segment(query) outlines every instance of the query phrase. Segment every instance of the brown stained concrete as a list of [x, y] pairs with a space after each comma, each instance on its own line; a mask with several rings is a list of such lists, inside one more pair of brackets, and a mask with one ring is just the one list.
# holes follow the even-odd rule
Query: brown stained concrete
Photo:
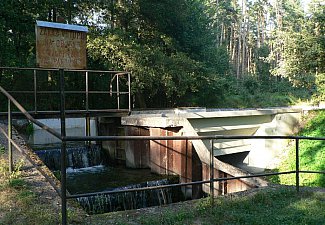
[[[143, 129], [150, 130], [150, 136], [190, 136], [213, 135], [217, 134], [222, 135], [237, 135], [253, 135], [257, 133], [260, 135], [268, 135], [269, 128], [272, 127], [274, 132], [278, 132], [281, 135], [288, 135], [296, 124], [302, 111], [302, 108], [285, 108], [244, 110], [214, 111], [208, 112], [204, 109], [186, 111], [182, 110], [162, 110], [149, 114], [146, 112], [136, 113], [130, 116], [122, 118], [121, 124], [127, 127], [127, 130], [135, 129]], [[170, 141], [162, 140], [160, 141], [150, 141], [150, 145], [143, 149], [149, 153], [150, 161], [149, 166], [155, 172], [162, 174], [176, 174], [186, 178], [186, 180], [192, 181], [193, 168], [186, 168], [192, 172], [182, 172], [182, 161], [186, 161], [188, 165], [196, 164], [192, 159], [182, 155], [182, 144], [172, 144], [181, 141]], [[218, 194], [228, 193], [246, 190], [255, 187], [267, 186], [267, 182], [259, 178], [245, 178], [245, 179], [226, 181], [215, 185], [215, 189]], [[191, 147], [198, 156], [201, 167], [201, 180], [210, 180], [210, 151], [208, 147], [209, 144], [201, 140], [191, 140]], [[250, 174], [243, 170], [215, 158], [213, 163], [214, 173], [214, 178], [245, 176]], [[133, 146], [129, 146], [127, 152], [134, 159], [138, 151]], [[230, 144], [215, 143], [214, 147], [220, 150], [213, 153], [219, 155], [222, 146]], [[237, 153], [233, 145], [229, 148], [224, 150], [224, 154]], [[262, 152], [258, 151], [254, 157], [250, 157], [252, 162], [257, 161], [257, 159]], [[264, 142], [257, 145], [251, 145], [259, 149], [264, 149]], [[205, 184], [203, 188], [205, 192], [209, 192], [209, 184]], [[144, 136], [139, 133], [132, 132], [127, 135], [137, 135]], [[251, 144], [246, 142], [240, 145], [246, 147]], [[132, 165], [139, 164], [137, 160], [133, 160]], [[238, 152], [243, 151], [239, 145]], [[233, 143], [238, 145], [238, 141], [233, 141]], [[175, 155], [180, 155], [180, 158], [175, 158]], [[247, 134], [238, 131], [249, 132]]]

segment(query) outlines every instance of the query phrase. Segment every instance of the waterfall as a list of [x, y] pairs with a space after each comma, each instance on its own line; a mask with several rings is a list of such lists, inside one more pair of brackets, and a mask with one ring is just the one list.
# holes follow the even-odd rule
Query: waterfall
[[[171, 203], [179, 200], [180, 195], [180, 187], [178, 191], [172, 190], [172, 188], [163, 188], [160, 189], [140, 191], [120, 193], [110, 194], [103, 194], [94, 196], [86, 197], [81, 197], [77, 199], [80, 205], [90, 214], [96, 214], [115, 211], [128, 210], [148, 207], [162, 205]], [[166, 179], [156, 181], [150, 181], [139, 184], [129, 185], [128, 186], [111, 189], [109, 191], [127, 190], [129, 189], [147, 187], [157, 186], [169, 184], [174, 181]]]
[[[96, 145], [90, 145], [92, 146], [87, 146], [67, 147], [67, 167], [74, 168], [72, 169], [82, 168], [100, 165], [104, 163], [104, 156], [103, 158], [100, 146]], [[61, 150], [62, 149], [58, 148], [56, 149], [36, 150], [35, 152], [50, 170], [60, 170], [60, 164], [61, 166], [60, 160]]]
[[[67, 148], [67, 189], [72, 194], [108, 191], [119, 191], [147, 187], [158, 186], [175, 183], [179, 183], [179, 177], [175, 176], [161, 177], [163, 176], [151, 173], [150, 169], [133, 170], [119, 167], [109, 167], [106, 160], [107, 158], [101, 150], [100, 146], [96, 145], [90, 146], [75, 146]], [[184, 200], [180, 187], [175, 188], [163, 188], [151, 190], [138, 191], [110, 194], [103, 194], [94, 196], [77, 198], [77, 202], [90, 214], [95, 214], [115, 211], [128, 210], [162, 205]], [[45, 149], [35, 150], [35, 152], [50, 170], [55, 171], [60, 170], [61, 148], [54, 148], [52, 149]]]

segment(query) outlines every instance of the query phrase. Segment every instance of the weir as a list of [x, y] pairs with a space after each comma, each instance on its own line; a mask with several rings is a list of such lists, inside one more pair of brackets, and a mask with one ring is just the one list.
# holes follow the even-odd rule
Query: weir
[[[97, 142], [102, 148], [106, 164], [117, 165], [124, 165], [128, 168], [137, 169], [147, 169], [156, 174], [178, 176], [181, 183], [210, 179], [210, 154], [211, 144], [213, 144], [214, 166], [214, 178], [223, 178], [253, 174], [259, 173], [272, 166], [269, 162], [276, 158], [287, 143], [285, 140], [217, 140], [212, 143], [206, 140], [163, 140], [151, 141], [145, 140], [123, 141], [119, 140]], [[304, 111], [302, 108], [284, 108], [237, 110], [217, 110], [201, 108], [180, 108], [168, 110], [134, 111], [129, 116], [119, 117], [107, 117], [91, 118], [93, 125], [90, 133], [94, 135], [111, 136], [188, 136], [221, 135], [289, 135], [294, 132]], [[218, 195], [245, 190], [256, 187], [263, 186], [268, 183], [258, 178], [219, 182], [214, 187], [214, 194]], [[195, 199], [210, 193], [210, 184], [194, 185], [182, 188], [182, 193], [186, 199]], [[68, 158], [70, 162], [77, 159], [82, 161], [84, 156], [78, 158], [68, 151]], [[85, 132], [85, 127], [77, 126], [79, 130], [76, 134]], [[74, 119], [67, 119], [68, 124], [75, 124]], [[72, 130], [68, 125], [68, 130]]]
[[[275, 140], [269, 135], [291, 135], [305, 109], [297, 108], [283, 108], [240, 110], [220, 110], [200, 108], [181, 108], [169, 110], [147, 111], [131, 111], [130, 74], [126, 72], [112, 71], [100, 71], [51, 69], [51, 75], [58, 75], [59, 91], [45, 91], [51, 94], [60, 94], [60, 110], [50, 110], [41, 111], [37, 104], [39, 103], [37, 85], [38, 75], [49, 75], [38, 68], [27, 68], [22, 70], [33, 73], [34, 91], [20, 91], [33, 95], [32, 101], [33, 109], [28, 112], [4, 89], [0, 86], [0, 90], [8, 99], [8, 113], [2, 112], [0, 116], [7, 116], [9, 128], [12, 123], [12, 115], [16, 118], [23, 116], [33, 123], [33, 130], [30, 142], [36, 144], [60, 142], [60, 150], [56, 149], [51, 150], [53, 158], [61, 158], [60, 163], [67, 161], [67, 166], [61, 166], [60, 172], [56, 171], [56, 175], [61, 178], [61, 189], [66, 190], [73, 190], [68, 194], [64, 191], [60, 193], [62, 201], [62, 224], [66, 224], [67, 214], [67, 199], [77, 199], [89, 213], [99, 213], [109, 210], [130, 209], [136, 207], [142, 207], [165, 204], [176, 201], [198, 198], [209, 195], [221, 195], [267, 185], [266, 181], [249, 175], [270, 167], [266, 163], [279, 153], [285, 142], [286, 137]], [[108, 180], [113, 176], [106, 171], [112, 171], [120, 176], [122, 174], [111, 169], [119, 165], [139, 171], [142, 177], [145, 170], [151, 174], [156, 174], [164, 176], [156, 179], [148, 179], [116, 186], [91, 184], [92, 188], [100, 186], [100, 189], [82, 191], [79, 182], [74, 190], [72, 184], [74, 180], [85, 180], [77, 177], [81, 174], [89, 176], [91, 180]], [[65, 109], [65, 95], [82, 93], [82, 91], [64, 91], [65, 73], [84, 74], [86, 87], [84, 92], [86, 99], [69, 102], [70, 107], [80, 102], [85, 103], [83, 108]], [[116, 95], [116, 109], [90, 109], [90, 94], [103, 94]], [[89, 91], [89, 73], [99, 74], [103, 73], [111, 76], [110, 87], [102, 91]], [[57, 169], [60, 165], [58, 160], [52, 160], [48, 150], [39, 150], [39, 154], [50, 167]], [[245, 138], [237, 140], [227, 138], [223, 135], [262, 136], [258, 141]], [[73, 140], [89, 146], [85, 148], [70, 150], [65, 147]], [[169, 187], [179, 187], [176, 191], [169, 188], [154, 188], [158, 185], [165, 184], [166, 180], [173, 184]], [[9, 168], [12, 168], [11, 145], [9, 144]], [[120, 86], [121, 77], [126, 76], [127, 85]], [[126, 95], [127, 104], [122, 104], [120, 95]], [[21, 112], [12, 112], [11, 104], [15, 105]], [[33, 116], [39, 119], [52, 118], [52, 122], [34, 119]], [[97, 145], [101, 151], [98, 155], [98, 148], [89, 147], [91, 143]], [[146, 187], [149, 192], [137, 190], [141, 187]], [[50, 135], [42, 135], [42, 130], [46, 130]], [[299, 188], [299, 176], [297, 175], [297, 191]], [[8, 129], [8, 137], [11, 138], [11, 129]], [[143, 140], [134, 136], [146, 136]], [[113, 83], [116, 79], [115, 92]], [[170, 176], [178, 178], [170, 180]], [[80, 124], [74, 127], [70, 124]], [[125, 206], [127, 201], [131, 206]], [[37, 126], [43, 127], [38, 131]], [[2, 68], [11, 70], [16, 68]], [[116, 136], [125, 136], [120, 139]], [[298, 138], [295, 143], [298, 147]], [[124, 190], [128, 192], [120, 194]], [[43, 140], [38, 139], [43, 136]], [[121, 91], [122, 86], [125, 90]], [[97, 136], [92, 138], [88, 136]]]
[[[73, 169], [84, 168], [107, 164], [105, 161], [106, 158], [101, 150], [101, 147], [97, 145], [92, 145], [88, 146], [76, 146], [67, 148], [67, 167]], [[60, 170], [61, 166], [60, 158], [61, 150], [60, 148], [46, 148], [44, 149], [36, 149], [35, 152], [50, 170], [57, 171], [55, 170]]]
[[[123, 166], [114, 167], [109, 165], [106, 155], [99, 145], [82, 146], [71, 146], [67, 147], [67, 190], [72, 194], [79, 194], [92, 192], [115, 191], [172, 184], [180, 182], [177, 176], [163, 176], [151, 173], [148, 169], [133, 170], [128, 169]], [[179, 188], [166, 188], [162, 189], [111, 194], [102, 194], [93, 196], [76, 198], [77, 202], [90, 214], [95, 214], [123, 210], [128, 210], [160, 205], [173, 203], [184, 199], [182, 194]], [[48, 168], [52, 170], [55, 175], [60, 179], [60, 149], [54, 148], [48, 148], [44, 147], [35, 149], [35, 152]]]
[[[127, 165], [134, 168], [150, 167], [152, 171], [161, 174], [179, 174], [182, 182], [210, 179], [210, 149], [213, 144], [214, 166], [214, 178], [241, 176], [259, 173], [273, 166], [271, 162], [279, 156], [288, 142], [284, 140], [238, 140], [226, 139], [218, 140], [217, 135], [246, 135], [250, 136], [291, 135], [297, 128], [302, 115], [308, 109], [294, 108], [277, 108], [240, 110], [236, 109], [228, 110], [197, 108], [181, 108], [169, 110], [143, 111], [133, 111], [130, 116], [122, 117], [121, 124], [125, 126], [126, 135], [174, 136], [215, 136], [216, 140], [212, 142], [210, 140], [176, 141], [128, 141], [126, 147]], [[263, 179], [250, 179], [221, 182], [214, 187], [216, 195], [246, 190], [255, 187], [263, 186], [267, 184]], [[183, 191], [191, 198], [195, 198], [198, 190], [194, 188]], [[210, 186], [206, 183], [199, 192], [210, 193]]]

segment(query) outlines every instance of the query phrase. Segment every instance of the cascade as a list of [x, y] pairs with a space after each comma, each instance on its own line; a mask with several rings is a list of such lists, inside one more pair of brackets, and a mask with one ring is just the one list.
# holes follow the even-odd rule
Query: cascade
[[[102, 156], [102, 152], [100, 146], [96, 145], [89, 146], [83, 146], [67, 147], [67, 167], [74, 168], [72, 169], [90, 167], [99, 165], [104, 163], [104, 157]], [[60, 164], [61, 166], [60, 160], [61, 148], [56, 148], [54, 149], [44, 149], [36, 150], [35, 152], [50, 170], [60, 170]]]
[[[81, 197], [77, 199], [81, 206], [90, 214], [95, 214], [115, 211], [136, 209], [167, 204], [175, 202], [180, 201], [179, 197], [182, 196], [175, 192], [180, 192], [179, 187], [178, 190], [170, 188], [162, 188], [164, 189], [159, 189], [140, 191], [110, 194], [103, 194], [94, 196], [86, 197]], [[116, 191], [137, 188], [149, 187], [170, 184], [172, 181], [168, 179], [161, 180], [155, 181], [150, 181], [138, 184], [130, 185], [123, 187], [116, 188], [112, 189], [108, 189], [108, 191]]]
[[[138, 188], [164, 185], [179, 182], [179, 178], [174, 176], [168, 177], [151, 173], [150, 169], [128, 169], [124, 167], [111, 167], [107, 165], [108, 161], [100, 146], [95, 145], [89, 146], [73, 146], [67, 147], [67, 189], [72, 194], [77, 194], [93, 192], [111, 191], [124, 190]], [[129, 192], [110, 194], [103, 194], [94, 196], [77, 198], [77, 202], [90, 214], [95, 214], [123, 210], [135, 209], [166, 204], [183, 200], [183, 195], [180, 186], [176, 188], [167, 188], [151, 190]], [[43, 148], [34, 151], [52, 172], [60, 170], [60, 160], [61, 148], [55, 148], [49, 149]]]

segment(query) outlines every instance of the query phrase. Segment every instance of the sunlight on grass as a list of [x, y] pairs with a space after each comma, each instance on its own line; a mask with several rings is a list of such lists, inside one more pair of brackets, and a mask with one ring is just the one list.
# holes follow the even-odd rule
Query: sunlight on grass
[[[126, 219], [121, 217], [117, 220], [113, 220], [111, 224], [202, 224], [267, 224], [271, 225], [276, 224], [320, 224], [324, 221], [325, 211], [324, 207], [325, 193], [318, 193], [314, 194], [310, 192], [302, 192], [298, 195], [294, 188], [280, 188], [274, 190], [269, 189], [263, 190], [251, 195], [237, 196], [232, 196], [216, 198], [213, 207], [209, 198], [202, 199], [192, 204], [185, 204], [175, 210], [174, 208], [163, 208], [158, 212], [153, 212], [149, 214], [140, 215], [138, 218], [132, 218]], [[102, 219], [95, 222], [103, 221], [103, 216], [97, 216]]]
[[[315, 171], [325, 171], [325, 141], [300, 140], [300, 170]], [[325, 137], [325, 111], [321, 111], [316, 113], [315, 117], [311, 117], [312, 119], [308, 121], [304, 128], [300, 131], [298, 135], [300, 136]], [[316, 186], [325, 187], [325, 174], [300, 174], [300, 185], [307, 186]], [[281, 171], [286, 171], [295, 170], [295, 148], [293, 145], [290, 149], [288, 156], [281, 164], [278, 169]], [[279, 183], [289, 185], [295, 185], [295, 173], [290, 175], [280, 175]]]

